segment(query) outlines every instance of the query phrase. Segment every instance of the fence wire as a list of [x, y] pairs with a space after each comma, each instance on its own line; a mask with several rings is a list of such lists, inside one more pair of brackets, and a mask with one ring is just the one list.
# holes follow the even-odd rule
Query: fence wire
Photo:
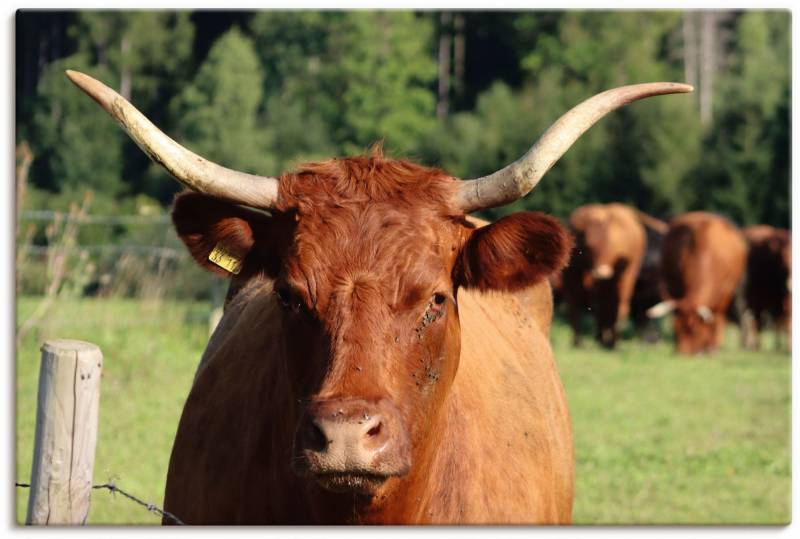
[[168, 224], [172, 221], [168, 214], [148, 215], [104, 215], [88, 214], [83, 216], [75, 217], [70, 216], [67, 212], [59, 212], [47, 210], [30, 210], [19, 213], [19, 219], [26, 221], [39, 221], [50, 222], [57, 218], [69, 221], [77, 221], [83, 224], [106, 224], [110, 225], [125, 224], [143, 225], [158, 224]]
[[[186, 524], [173, 514], [164, 510], [152, 503], [146, 502], [116, 486], [117, 485], [113, 482], [106, 483], [92, 486], [93, 489], [107, 489], [113, 494], [118, 493], [138, 504], [144, 507], [149, 511], [169, 520], [178, 525], [184, 525]], [[30, 488], [30, 484], [16, 482], [14, 486], [21, 488]]]

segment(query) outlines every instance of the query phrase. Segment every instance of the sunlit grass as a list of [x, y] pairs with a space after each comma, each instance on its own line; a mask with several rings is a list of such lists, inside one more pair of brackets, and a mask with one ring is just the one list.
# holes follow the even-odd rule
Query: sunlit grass
[[[551, 337], [570, 404], [576, 442], [576, 493], [573, 519], [577, 523], [786, 523], [790, 518], [791, 465], [790, 446], [790, 357], [788, 353], [739, 351], [736, 331], [730, 328], [724, 349], [713, 357], [685, 358], [674, 355], [669, 341], [652, 345], [626, 338], [615, 352], [604, 351], [586, 339], [583, 348], [573, 349], [568, 329], [557, 320]], [[50, 337], [85, 339], [99, 345], [105, 354], [99, 430], [95, 468], [95, 484], [114, 479], [120, 487], [159, 506], [162, 502], [169, 456], [180, 413], [207, 338], [207, 305], [177, 302], [143, 303], [127, 300], [82, 299], [57, 305], [38, 337], [30, 336], [17, 355], [17, 479], [26, 483], [30, 478], [40, 343]], [[118, 495], [94, 491], [89, 523], [158, 524], [159, 518]], [[27, 490], [18, 489], [17, 518], [23, 523], [28, 499]], [[17, 306], [21, 320], [35, 305], [35, 298], [21, 298]]]

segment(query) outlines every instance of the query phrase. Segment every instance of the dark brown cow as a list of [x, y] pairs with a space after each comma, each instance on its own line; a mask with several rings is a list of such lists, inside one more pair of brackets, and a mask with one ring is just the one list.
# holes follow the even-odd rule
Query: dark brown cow
[[633, 208], [618, 203], [606, 204], [588, 204], [577, 209], [571, 214], [570, 225], [576, 239], [569, 265], [563, 270], [561, 294], [567, 305], [574, 343], [579, 345], [581, 317], [587, 311], [592, 315], [595, 325], [595, 338], [606, 347], [611, 348], [615, 346], [620, 326], [628, 317], [634, 288], [646, 248], [646, 233], [642, 221], [642, 214]]
[[647, 316], [647, 311], [655, 305], [661, 302], [660, 277], [661, 249], [664, 236], [668, 228], [667, 224], [662, 222], [664, 226], [657, 229], [650, 227], [646, 227], [647, 237], [646, 249], [636, 282], [631, 300], [630, 317], [637, 330], [644, 340], [648, 342], [657, 342], [660, 338], [660, 333], [657, 321]]
[[[489, 176], [463, 182], [439, 170], [384, 158], [381, 153], [306, 165], [279, 178], [257, 177], [222, 168], [189, 152], [164, 135], [116, 93], [85, 75], [69, 72], [70, 78], [114, 116], [149, 155], [195, 191], [177, 198], [173, 216], [178, 233], [200, 265], [232, 276], [225, 313], [205, 352], [178, 427], [167, 479], [165, 508], [189, 523], [569, 523], [573, 496], [573, 456], [571, 427], [565, 398], [548, 341], [551, 307], [547, 277], [565, 264], [571, 241], [556, 219], [537, 213], [517, 213], [480, 228], [465, 217], [471, 211], [505, 204], [524, 196], [582, 132], [606, 113], [627, 102], [651, 95], [688, 91], [690, 87], [665, 83], [627, 87], [600, 94], [573, 109], [520, 160]], [[239, 205], [269, 209], [269, 216]]]
[[760, 333], [770, 319], [776, 330], [776, 344], [780, 347], [780, 335], [785, 334], [789, 343], [791, 318], [791, 233], [785, 229], [779, 229], [766, 225], [759, 225], [746, 228], [743, 232], [748, 243], [748, 253], [744, 295], [746, 310], [745, 316], [742, 322], [747, 348], [760, 349]]
[[690, 212], [673, 219], [662, 246], [661, 271], [663, 301], [649, 310], [650, 317], [659, 317], [673, 311], [677, 351], [686, 355], [717, 350], [723, 336], [727, 312], [744, 272], [747, 253], [746, 243], [740, 230], [728, 220], [708, 212]]

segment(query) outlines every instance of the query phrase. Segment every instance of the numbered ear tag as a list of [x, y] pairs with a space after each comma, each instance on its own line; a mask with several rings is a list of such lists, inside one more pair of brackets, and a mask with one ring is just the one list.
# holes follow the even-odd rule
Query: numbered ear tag
[[224, 248], [221, 244], [217, 244], [208, 256], [208, 260], [233, 274], [238, 274], [241, 270], [243, 262], [243, 257], [241, 257]]

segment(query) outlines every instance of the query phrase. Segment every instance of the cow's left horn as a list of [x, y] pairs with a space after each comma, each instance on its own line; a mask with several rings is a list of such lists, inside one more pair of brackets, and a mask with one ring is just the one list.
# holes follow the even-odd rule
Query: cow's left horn
[[677, 308], [677, 303], [673, 300], [665, 300], [651, 307], [646, 311], [646, 315], [650, 318], [660, 318], [668, 314]]
[[692, 92], [694, 87], [687, 84], [667, 82], [656, 82], [624, 86], [609, 90], [596, 95], [579, 104], [559, 118], [521, 158], [507, 166], [489, 175], [471, 180], [464, 180], [459, 188], [457, 204], [465, 213], [504, 205], [520, 199], [529, 193], [545, 174], [584, 132], [608, 113], [628, 103], [647, 97], [667, 94]]
[[205, 159], [180, 145], [161, 131], [130, 103], [115, 91], [88, 75], [68, 69], [66, 73], [70, 80], [94, 100], [117, 121], [134, 141], [152, 160], [161, 165], [180, 182], [193, 190], [224, 200], [257, 208], [269, 209], [275, 207], [278, 191], [278, 182], [276, 178], [253, 175], [226, 168]]

